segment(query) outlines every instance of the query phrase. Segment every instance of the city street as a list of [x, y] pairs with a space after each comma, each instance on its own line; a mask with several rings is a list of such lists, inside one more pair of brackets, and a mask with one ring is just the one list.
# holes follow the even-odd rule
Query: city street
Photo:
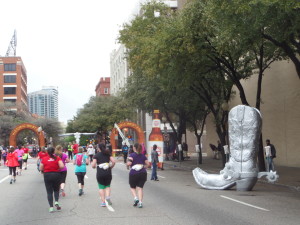
[[283, 224], [288, 225], [299, 224], [300, 198], [299, 192], [293, 191], [283, 187], [258, 183], [251, 192], [238, 192], [234, 189], [226, 191], [215, 191], [202, 189], [195, 183], [191, 171], [167, 168], [162, 171], [158, 170], [159, 181], [150, 181], [151, 170], [148, 170], [148, 180], [145, 185], [144, 192], [143, 209], [132, 207], [133, 200], [128, 183], [128, 171], [120, 158], [113, 170], [112, 193], [111, 198], [114, 205], [104, 208], [100, 207], [97, 182], [95, 176], [96, 172], [89, 164], [85, 186], [84, 195], [79, 198], [78, 193], [77, 181], [72, 164], [68, 164], [68, 172], [66, 188], [66, 197], [59, 199], [63, 210], [50, 214], [48, 210], [49, 206], [47, 201], [45, 188], [42, 175], [39, 174], [36, 168], [35, 159], [30, 159], [29, 169], [23, 172], [22, 176], [18, 176], [16, 184], [9, 184], [8, 169], [2, 166], [0, 168], [0, 189], [1, 193], [0, 208], [0, 225], [7, 225], [23, 224], [25, 225], [72, 224], [76, 225], [114, 224], [189, 224], [194, 225], [243, 224]]

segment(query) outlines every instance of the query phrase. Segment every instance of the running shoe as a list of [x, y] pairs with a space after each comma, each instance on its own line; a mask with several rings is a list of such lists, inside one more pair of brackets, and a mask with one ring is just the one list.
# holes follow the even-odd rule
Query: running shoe
[[110, 199], [111, 198], [107, 198], [106, 200], [108, 205], [112, 205], [112, 203]]
[[49, 208], [49, 213], [53, 213], [54, 212], [54, 208], [52, 207]]
[[11, 184], [12, 184], [13, 180], [11, 178], [10, 183]]
[[143, 208], [142, 202], [139, 202], [138, 207], [139, 208]]
[[16, 179], [14, 179], [13, 181], [15, 184], [16, 180]]
[[102, 202], [101, 205], [101, 207], [106, 207], [106, 203], [104, 202]]
[[139, 200], [138, 199], [134, 199], [134, 203], [133, 206], [137, 206], [139, 202]]
[[61, 209], [61, 205], [60, 207], [59, 202], [55, 202], [55, 206], [58, 211], [62, 210]]
[[80, 197], [83, 193], [83, 190], [81, 189], [79, 189], [79, 195]]

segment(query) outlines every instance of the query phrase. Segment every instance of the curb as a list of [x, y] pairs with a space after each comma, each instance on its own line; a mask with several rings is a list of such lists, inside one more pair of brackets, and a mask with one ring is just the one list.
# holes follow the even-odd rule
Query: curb
[[[270, 183], [267, 181], [263, 179], [258, 179], [258, 181], [257, 182], [270, 185], [273, 185], [290, 189], [293, 191], [300, 192], [300, 186], [296, 186], [284, 184], [276, 183]], [[164, 163], [164, 167], [171, 169], [174, 169], [181, 170], [179, 169], [191, 171], [196, 168], [197, 168], [197, 166], [193, 167], [191, 166], [173, 165], [168, 163]], [[220, 170], [216, 170], [206, 169], [205, 171], [209, 173], [219, 173]]]

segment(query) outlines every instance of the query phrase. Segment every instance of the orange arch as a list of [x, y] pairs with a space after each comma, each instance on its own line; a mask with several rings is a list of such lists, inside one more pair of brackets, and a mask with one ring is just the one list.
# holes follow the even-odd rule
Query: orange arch
[[22, 131], [25, 130], [29, 130], [27, 129], [34, 131], [37, 136], [39, 140], [39, 146], [45, 146], [45, 142], [44, 133], [42, 132], [38, 132], [38, 126], [30, 123], [25, 123], [21, 124], [16, 127], [11, 131], [9, 139], [9, 145], [12, 146], [16, 147], [17, 143], [16, 142], [17, 135]]
[[[145, 137], [144, 132], [140, 126], [135, 123], [126, 121], [119, 123], [118, 126], [121, 129], [126, 128], [130, 128], [134, 130], [137, 134], [138, 138], [137, 142], [140, 143], [145, 143]], [[115, 138], [118, 134], [118, 130], [115, 128], [113, 128], [111, 133], [110, 137], [112, 148], [113, 149], [117, 149], [117, 145], [115, 139]]]

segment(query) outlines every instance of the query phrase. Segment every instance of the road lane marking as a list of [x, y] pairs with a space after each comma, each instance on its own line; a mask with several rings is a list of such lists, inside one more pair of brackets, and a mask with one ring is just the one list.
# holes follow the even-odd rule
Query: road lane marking
[[220, 196], [220, 197], [233, 201], [247, 206], [255, 208], [261, 210], [266, 211], [270, 211], [270, 210], [263, 208], [253, 205], [240, 201], [235, 199], [231, 198], [221, 195]]
[[0, 179], [0, 183], [1, 183], [10, 177], [10, 175], [7, 176], [1, 180]]

